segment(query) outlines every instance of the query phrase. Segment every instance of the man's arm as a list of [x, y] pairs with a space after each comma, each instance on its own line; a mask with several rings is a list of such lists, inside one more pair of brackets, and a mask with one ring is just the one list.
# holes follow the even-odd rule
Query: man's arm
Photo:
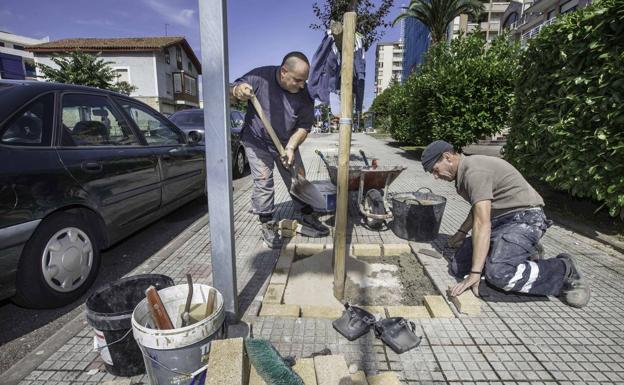
[[472, 212], [473, 219], [472, 224], [472, 240], [473, 244], [472, 265], [471, 271], [467, 278], [452, 288], [451, 292], [451, 296], [455, 296], [459, 295], [469, 288], [472, 288], [474, 293], [478, 296], [478, 288], [487, 255], [489, 250], [491, 230], [491, 223], [490, 219], [491, 211], [491, 200], [478, 201], [473, 207]]
[[286, 154], [286, 166], [289, 167], [293, 164], [294, 160], [294, 154], [296, 150], [305, 140], [307, 138], [308, 132], [305, 128], [298, 128], [295, 132], [290, 138], [285, 148]]
[[473, 224], [473, 220], [472, 209], [471, 209], [467, 216], [465, 220], [454, 235], [448, 239], [448, 245], [454, 248], [459, 247], [466, 237], [471, 228]]

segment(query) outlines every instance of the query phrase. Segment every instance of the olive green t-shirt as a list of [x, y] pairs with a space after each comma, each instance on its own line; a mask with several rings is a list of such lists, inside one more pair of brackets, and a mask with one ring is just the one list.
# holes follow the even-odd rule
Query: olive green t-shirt
[[468, 156], [460, 155], [460, 161], [455, 182], [457, 193], [473, 205], [482, 200], [491, 200], [492, 204], [491, 217], [494, 218], [509, 212], [539, 206], [545, 206], [542, 198], [535, 190], [513, 166], [504, 160], [496, 157], [477, 155]]

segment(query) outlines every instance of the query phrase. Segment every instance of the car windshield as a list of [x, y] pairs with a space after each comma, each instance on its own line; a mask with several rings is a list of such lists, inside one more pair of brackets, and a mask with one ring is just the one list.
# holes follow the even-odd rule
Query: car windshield
[[174, 124], [181, 126], [204, 126], [204, 120], [203, 111], [189, 111], [187, 112], [178, 112], [171, 116], [170, 119]]

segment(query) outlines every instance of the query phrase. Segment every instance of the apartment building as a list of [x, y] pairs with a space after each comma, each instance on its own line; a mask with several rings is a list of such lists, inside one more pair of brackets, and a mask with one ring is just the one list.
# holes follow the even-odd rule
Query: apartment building
[[36, 76], [35, 62], [33, 53], [26, 51], [27, 47], [44, 43], [49, 42], [49, 38], [37, 39], [29, 37], [17, 35], [7, 32], [0, 31], [0, 79], [10, 79], [21, 80], [28, 79], [35, 80]]
[[388, 42], [378, 43], [376, 47], [375, 74], [375, 95], [379, 95], [385, 89], [388, 87], [393, 79], [401, 83], [403, 72], [403, 63], [404, 45], [403, 41], [397, 41], [395, 42]]

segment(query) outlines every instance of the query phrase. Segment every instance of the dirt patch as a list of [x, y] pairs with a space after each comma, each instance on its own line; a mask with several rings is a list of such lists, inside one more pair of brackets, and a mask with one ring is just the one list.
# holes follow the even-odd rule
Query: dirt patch
[[[383, 257], [358, 257], [354, 265], [348, 268], [349, 273], [345, 285], [345, 300], [352, 304], [375, 306], [410, 305], [411, 306], [422, 305], [424, 295], [439, 295], [425, 272], [423, 267], [414, 255], [406, 253], [399, 256]], [[365, 271], [363, 275], [357, 274], [357, 271]]]

